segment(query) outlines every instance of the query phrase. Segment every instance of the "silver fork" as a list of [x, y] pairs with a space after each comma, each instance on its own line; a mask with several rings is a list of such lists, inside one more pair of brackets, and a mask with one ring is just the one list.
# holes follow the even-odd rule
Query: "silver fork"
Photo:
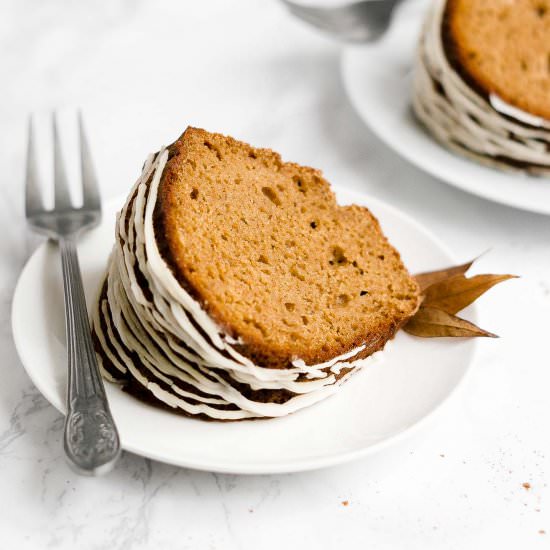
[[110, 471], [120, 454], [120, 439], [108, 403], [94, 352], [76, 246], [77, 239], [83, 231], [93, 228], [100, 222], [101, 216], [100, 196], [81, 115], [79, 114], [83, 206], [77, 209], [72, 205], [62, 155], [56, 116], [53, 121], [55, 204], [52, 210], [45, 209], [41, 197], [37, 166], [35, 141], [32, 118], [29, 123], [25, 201], [26, 218], [32, 229], [58, 242], [61, 256], [63, 279], [68, 362], [67, 412], [64, 431], [64, 448], [69, 464], [80, 474], [97, 475]]
[[300, 4], [289, 0], [282, 0], [291, 13], [309, 24], [342, 40], [353, 42], [368, 42], [376, 40], [381, 37], [389, 26], [393, 10], [403, 0], [363, 0], [341, 6], [325, 7], [318, 7]]

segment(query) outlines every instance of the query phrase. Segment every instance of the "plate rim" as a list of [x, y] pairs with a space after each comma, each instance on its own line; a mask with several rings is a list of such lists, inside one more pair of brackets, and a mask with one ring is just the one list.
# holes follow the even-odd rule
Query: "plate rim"
[[[513, 199], [483, 186], [477, 187], [459, 176], [460, 171], [451, 171], [441, 172], [432, 164], [425, 161], [426, 155], [418, 155], [414, 153], [419, 150], [399, 146], [400, 141], [394, 139], [385, 131], [381, 125], [373, 124], [371, 119], [366, 115], [355, 90], [356, 86], [352, 82], [354, 78], [354, 72], [351, 66], [356, 56], [365, 55], [368, 51], [383, 47], [383, 41], [374, 44], [356, 45], [349, 45], [342, 49], [339, 62], [340, 75], [347, 96], [354, 110], [363, 123], [392, 151], [412, 165], [433, 177], [440, 182], [448, 184], [466, 193], [472, 194], [485, 200], [509, 207], [544, 215], [550, 215], [550, 200], [547, 207], [544, 202], [533, 199], [524, 199], [524, 194], [518, 192], [518, 199]], [[485, 166], [449, 150], [427, 133], [428, 139], [444, 154], [452, 157], [454, 161], [466, 164], [479, 172], [479, 178], [483, 179], [484, 171], [489, 171], [493, 175], [499, 176], [516, 177], [520, 180], [527, 179], [531, 182], [550, 186], [550, 178], [530, 176], [529, 174], [499, 171], [498, 169]], [[424, 15], [423, 11], [414, 14], [409, 23], [420, 26]], [[399, 19], [399, 12], [396, 17], [397, 29], [405, 20]]]
[[[144, 457], [175, 466], [216, 473], [246, 475], [267, 475], [309, 471], [347, 463], [376, 453], [407, 438], [435, 418], [439, 413], [456, 395], [464, 386], [472, 371], [478, 354], [479, 343], [473, 338], [469, 359], [460, 377], [442, 400], [426, 414], [409, 426], [384, 439], [360, 449], [344, 452], [339, 452], [313, 457], [255, 464], [250, 462], [234, 463], [229, 464], [225, 461], [189, 459], [163, 455], [159, 452], [151, 451], [125, 441], [121, 434], [121, 445], [124, 450]], [[24, 285], [34, 264], [39, 260], [39, 254], [46, 254], [46, 247], [51, 246], [50, 241], [45, 241], [33, 251], [20, 273], [14, 290], [11, 307], [11, 328], [12, 336], [19, 359], [23, 368], [36, 388], [49, 403], [62, 414], [66, 415], [66, 404], [59, 400], [51, 388], [44, 386], [39, 378], [33, 376], [34, 370], [26, 364], [27, 355], [24, 349], [25, 340], [18, 331], [18, 320], [22, 313], [21, 302]], [[437, 245], [453, 262], [457, 261], [455, 256], [439, 237], [434, 234], [409, 214], [390, 204], [369, 194], [363, 193], [340, 186], [332, 186], [339, 202], [342, 194], [363, 204], [373, 205], [375, 211], [377, 204], [412, 225]], [[104, 201], [104, 205], [123, 204], [126, 196], [116, 196]], [[475, 303], [471, 311], [475, 317], [479, 311]]]

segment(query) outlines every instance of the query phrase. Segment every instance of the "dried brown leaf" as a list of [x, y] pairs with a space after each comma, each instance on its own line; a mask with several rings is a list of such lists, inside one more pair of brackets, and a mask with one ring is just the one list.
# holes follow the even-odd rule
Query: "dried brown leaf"
[[421, 337], [496, 337], [497, 336], [478, 327], [472, 323], [436, 308], [422, 306], [415, 315], [408, 322], [404, 327], [405, 331], [413, 335]]
[[467, 279], [463, 274], [458, 274], [447, 279], [434, 283], [424, 290], [424, 296], [423, 305], [439, 309], [451, 314], [457, 313], [472, 303], [488, 290], [497, 284], [516, 277], [512, 275], [497, 275], [489, 274], [477, 275]]
[[426, 272], [415, 275], [414, 277], [419, 285], [422, 292], [423, 291], [430, 286], [458, 275], [463, 275], [471, 267], [475, 260], [474, 260], [458, 266], [454, 266], [439, 270], [430, 272]]

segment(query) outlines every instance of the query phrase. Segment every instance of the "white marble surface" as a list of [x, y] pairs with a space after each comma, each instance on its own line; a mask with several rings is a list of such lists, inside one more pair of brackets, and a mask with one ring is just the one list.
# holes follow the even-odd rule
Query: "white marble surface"
[[[0, 549], [146, 549], [367, 548], [380, 549], [547, 548], [550, 543], [550, 491], [546, 484], [550, 467], [549, 415], [550, 218], [505, 208], [459, 192], [414, 169], [383, 146], [352, 113], [339, 80], [339, 46], [294, 22], [275, 1], [198, 2], [115, 0], [85, 4], [65, 0], [2, 0], [0, 22], [0, 148], [1, 197], [0, 202], [0, 353], [4, 380], [0, 386]], [[18, 359], [11, 338], [9, 312], [15, 281], [35, 241], [27, 239], [22, 214], [22, 186], [26, 117], [30, 110], [84, 107], [105, 197], [127, 191], [136, 176], [146, 153], [174, 139], [188, 123], [223, 132], [282, 151], [286, 158], [322, 167], [330, 180], [390, 201], [437, 233], [464, 260], [490, 249], [479, 264], [478, 270], [517, 273], [523, 277], [496, 289], [480, 301], [482, 325], [502, 335], [500, 340], [483, 341], [468, 384], [444, 407], [437, 419], [398, 445], [353, 464], [310, 473], [251, 477], [219, 475], [184, 470], [126, 454], [114, 472], [101, 479], [80, 479], [65, 467], [60, 446], [62, 418], [32, 386]]]

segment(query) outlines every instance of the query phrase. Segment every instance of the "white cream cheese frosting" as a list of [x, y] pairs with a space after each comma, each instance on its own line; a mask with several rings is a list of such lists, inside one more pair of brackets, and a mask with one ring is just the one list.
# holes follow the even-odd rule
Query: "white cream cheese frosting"
[[442, 39], [442, 21], [447, 0], [435, 0], [427, 16], [418, 48], [414, 74], [413, 107], [417, 116], [435, 137], [446, 146], [478, 161], [504, 169], [520, 169], [537, 175], [550, 175], [550, 121], [535, 116], [508, 104], [493, 93], [486, 99], [472, 89], [451, 66], [446, 56]]
[[[361, 367], [380, 359], [380, 351], [364, 359], [354, 359], [362, 350], [377, 343], [370, 341], [332, 360], [316, 365], [308, 365], [297, 357], [288, 368], [269, 368], [257, 365], [234, 348], [239, 342], [222, 331], [202, 307], [179, 283], [161, 255], [156, 241], [153, 217], [160, 180], [168, 158], [168, 149], [162, 149], [159, 153], [148, 158], [141, 174], [117, 219], [115, 244], [109, 260], [104, 287], [93, 313], [93, 325], [97, 344], [102, 349], [98, 355], [103, 376], [110, 381], [126, 381], [130, 378], [162, 403], [191, 415], [202, 414], [215, 419], [234, 420], [258, 417], [277, 417], [287, 415], [332, 395], [342, 383]], [[287, 398], [282, 402], [267, 402], [253, 398], [259, 390], [283, 390]]]

